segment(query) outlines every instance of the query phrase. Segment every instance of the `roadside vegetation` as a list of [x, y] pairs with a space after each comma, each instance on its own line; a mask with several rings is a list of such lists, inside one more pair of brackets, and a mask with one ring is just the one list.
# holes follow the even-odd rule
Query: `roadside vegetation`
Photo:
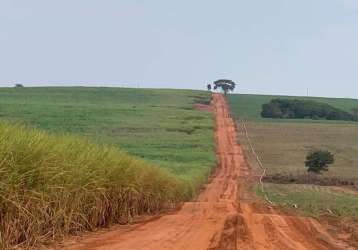
[[178, 202], [192, 198], [207, 178], [215, 164], [213, 128], [213, 113], [195, 110], [194, 103], [210, 104], [210, 95], [204, 92], [181, 90], [155, 90], [100, 88], [5, 88], [0, 90], [0, 227], [0, 246], [4, 248], [13, 245], [19, 244], [24, 247], [43, 243], [85, 230], [90, 230], [115, 223], [126, 223], [131, 221], [134, 216], [142, 214], [153, 214], [173, 206]]
[[[298, 209], [305, 213], [318, 215], [331, 211], [337, 216], [352, 216], [357, 210], [358, 203], [356, 190], [358, 182], [358, 124], [352, 121], [300, 119], [274, 119], [261, 117], [261, 106], [273, 99], [282, 98], [293, 100], [297, 99], [315, 101], [328, 104], [335, 108], [348, 112], [358, 106], [358, 100], [348, 99], [293, 97], [268, 96], [254, 95], [230, 95], [228, 98], [232, 114], [237, 121], [244, 120], [252, 143], [264, 166], [267, 170], [265, 179], [265, 190], [272, 201], [289, 206], [293, 204], [298, 204]], [[334, 162], [329, 167], [329, 171], [323, 171], [322, 174], [308, 173], [305, 161], [308, 154], [316, 150], [329, 151], [334, 155]], [[255, 170], [260, 171], [258, 164], [250, 149], [242, 128], [242, 123], [238, 122], [239, 138], [251, 167]], [[337, 191], [337, 186], [354, 192], [348, 195]], [[329, 203], [325, 201], [333, 198]], [[257, 194], [261, 194], [259, 188]], [[309, 191], [312, 186], [313, 192]]]
[[10, 244], [32, 244], [61, 236], [68, 233], [91, 229], [113, 223], [128, 222], [133, 216], [144, 213], [155, 213], [182, 200], [190, 197], [191, 191], [188, 183], [163, 170], [132, 157], [114, 147], [100, 146], [79, 138], [67, 136], [51, 136], [46, 133], [23, 127], [0, 124], [0, 219], [0, 246], [4, 247]]

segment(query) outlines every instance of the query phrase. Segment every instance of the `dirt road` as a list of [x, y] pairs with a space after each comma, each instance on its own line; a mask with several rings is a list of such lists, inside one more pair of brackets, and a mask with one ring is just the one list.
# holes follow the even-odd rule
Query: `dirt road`
[[121, 249], [130, 250], [140, 250], [181, 249], [190, 250], [213, 249], [338, 249], [348, 249], [343, 244], [334, 240], [316, 220], [302, 217], [281, 215], [272, 208], [262, 204], [254, 203], [242, 199], [238, 184], [249, 175], [240, 146], [236, 141], [236, 133], [234, 121], [230, 118], [226, 102], [222, 95], [214, 94], [214, 108], [216, 115], [216, 126], [217, 156], [220, 163], [211, 181], [195, 201], [185, 203], [179, 211], [149, 222], [135, 225], [88, 237], [65, 249], [72, 250], [92, 250], [96, 249], [105, 250]]

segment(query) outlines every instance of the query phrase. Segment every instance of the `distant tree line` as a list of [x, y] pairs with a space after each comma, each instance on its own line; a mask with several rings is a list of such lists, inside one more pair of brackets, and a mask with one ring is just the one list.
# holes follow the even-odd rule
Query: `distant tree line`
[[350, 113], [340, 109], [334, 107], [328, 104], [309, 100], [287, 99], [272, 99], [270, 102], [262, 105], [262, 109], [261, 116], [267, 118], [275, 118], [298, 119], [302, 119], [306, 118], [313, 119], [341, 120], [350, 121], [358, 121], [358, 116], [354, 112]]

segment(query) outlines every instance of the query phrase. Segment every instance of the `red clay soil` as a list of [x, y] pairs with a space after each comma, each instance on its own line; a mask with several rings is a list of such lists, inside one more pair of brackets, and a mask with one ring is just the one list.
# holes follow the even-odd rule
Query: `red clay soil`
[[216, 249], [316, 249], [350, 249], [344, 243], [333, 238], [317, 220], [311, 218], [283, 215], [277, 212], [272, 208], [264, 204], [248, 202], [239, 192], [240, 180], [248, 177], [249, 172], [246, 166], [241, 147], [237, 144], [234, 120], [230, 117], [227, 105], [223, 96], [219, 94], [214, 94], [213, 104], [216, 115], [216, 133], [218, 166], [211, 181], [195, 201], [185, 203], [180, 210], [151, 221], [134, 225], [126, 226], [103, 233], [86, 237], [64, 248], [70, 250], [92, 250], [96, 249], [105, 250], [138, 250], [183, 249], [187, 250]]
[[201, 111], [205, 111], [210, 112], [212, 111], [212, 106], [206, 104], [196, 103], [194, 105], [194, 109]]

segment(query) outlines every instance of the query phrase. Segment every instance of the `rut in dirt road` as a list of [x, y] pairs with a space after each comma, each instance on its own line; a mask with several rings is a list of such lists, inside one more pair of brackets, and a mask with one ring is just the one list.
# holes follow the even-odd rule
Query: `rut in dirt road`
[[216, 131], [217, 153], [219, 164], [210, 182], [194, 202], [186, 202], [178, 212], [160, 217], [154, 221], [128, 226], [100, 234], [89, 236], [64, 248], [71, 250], [92, 250], [96, 249], [105, 250], [119, 249], [131, 250], [144, 249], [148, 250], [173, 249], [197, 250], [206, 249], [332, 249], [348, 248], [342, 244], [334, 240], [317, 221], [309, 218], [278, 215], [274, 209], [262, 205], [240, 202], [239, 191], [239, 177], [245, 177], [248, 173], [241, 148], [236, 141], [236, 135], [235, 124], [229, 113], [227, 105], [223, 96], [219, 94], [213, 94], [213, 104], [216, 116]]

